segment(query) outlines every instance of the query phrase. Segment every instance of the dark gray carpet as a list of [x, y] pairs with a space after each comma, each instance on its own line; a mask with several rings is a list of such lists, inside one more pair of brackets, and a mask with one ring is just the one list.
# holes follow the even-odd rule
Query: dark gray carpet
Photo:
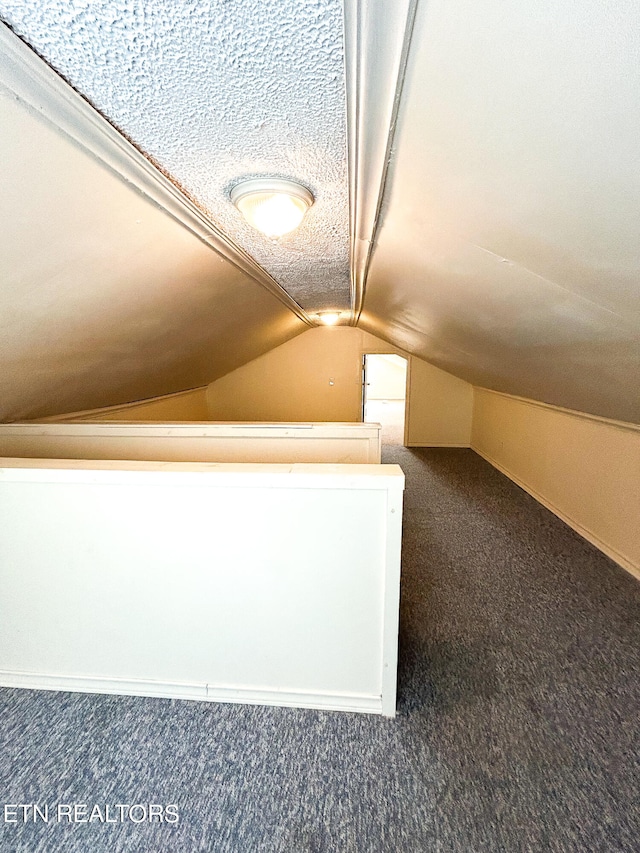
[[538, 851], [638, 852], [640, 771], [638, 742], [640, 585], [471, 451], [386, 449], [386, 461], [398, 461], [407, 474], [398, 717], [392, 721], [360, 715], [159, 700], [0, 689], [1, 729], [0, 784], [4, 803], [179, 804], [178, 825], [123, 822], [114, 824], [0, 823], [1, 852], [148, 853], [211, 851], [218, 853], [374, 853]]

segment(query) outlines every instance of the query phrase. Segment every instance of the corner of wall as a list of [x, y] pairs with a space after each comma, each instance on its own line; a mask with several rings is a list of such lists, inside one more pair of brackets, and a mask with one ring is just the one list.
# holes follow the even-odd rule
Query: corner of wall
[[415, 447], [446, 447], [469, 448], [471, 439], [473, 396], [473, 387], [467, 382], [413, 355], [409, 359], [408, 397], [407, 401], [408, 423], [406, 434], [407, 445]]

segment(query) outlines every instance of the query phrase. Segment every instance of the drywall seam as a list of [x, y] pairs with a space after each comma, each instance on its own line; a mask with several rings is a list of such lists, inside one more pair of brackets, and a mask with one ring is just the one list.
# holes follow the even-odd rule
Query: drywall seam
[[225, 259], [261, 285], [310, 327], [314, 325], [305, 312], [281, 286], [278, 282], [228, 237], [216, 228], [196, 206], [101, 115], [27, 46], [4, 24], [0, 23], [0, 85], [39, 116], [108, 168], [121, 180], [134, 188]]
[[344, 0], [344, 10], [350, 214], [350, 251], [351, 325], [356, 325], [362, 312], [368, 267], [375, 238], [391, 154], [391, 150], [417, 4], [417, 0], [397, 0], [393, 4], [366, 0]]
[[603, 423], [618, 429], [635, 432], [640, 432], [640, 424], [636, 424], [631, 422], [616, 420], [577, 410], [566, 408], [536, 400], [506, 393], [481, 386], [473, 386], [475, 392], [476, 390], [489, 393], [535, 406], [541, 408], [548, 409], [582, 419]]
[[63, 423], [73, 419], [81, 419], [94, 417], [103, 414], [122, 412], [147, 404], [155, 403], [186, 396], [198, 391], [206, 391], [209, 385], [205, 385], [194, 388], [159, 396], [133, 401], [123, 404], [118, 404], [110, 406], [93, 409], [60, 414], [26, 421], [26, 423]]
[[490, 456], [479, 449], [471, 442], [471, 449], [533, 497], [537, 501], [563, 521], [584, 538], [615, 562], [635, 577], [640, 581], [640, 566], [628, 557], [603, 541], [592, 531], [562, 511], [538, 492]]
[[546, 285], [550, 285], [561, 290], [575, 298], [580, 300], [588, 305], [600, 310], [608, 312], [619, 321], [629, 326], [632, 330], [636, 330], [636, 324], [632, 322], [630, 323], [626, 315], [614, 310], [599, 302], [584, 295], [580, 291], [562, 284], [558, 280], [544, 276], [532, 269], [517, 261], [510, 258], [506, 258], [481, 245], [472, 242], [468, 244], [473, 248], [485, 253], [500, 263], [505, 263], [522, 271], [528, 276], [532, 276]]

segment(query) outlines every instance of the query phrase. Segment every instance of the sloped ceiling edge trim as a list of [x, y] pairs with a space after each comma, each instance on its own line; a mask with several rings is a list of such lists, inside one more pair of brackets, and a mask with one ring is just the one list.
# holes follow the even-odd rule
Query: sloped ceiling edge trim
[[576, 418], [601, 423], [614, 428], [623, 430], [640, 433], [640, 424], [636, 424], [632, 422], [618, 420], [574, 409], [572, 409], [530, 398], [520, 396], [478, 385], [473, 385], [474, 391], [492, 394], [497, 396], [524, 403], [528, 405], [549, 410]]
[[[26, 425], [36, 427], [43, 425], [57, 424], [61, 423], [66, 424], [77, 421], [82, 423], [86, 420], [90, 420], [94, 417], [106, 414], [124, 413], [133, 408], [137, 408], [141, 406], [176, 399], [199, 392], [207, 391], [208, 385], [203, 385], [197, 387], [171, 393], [118, 404], [42, 417], [24, 421], [18, 422], [18, 429]], [[5, 434], [11, 434], [0, 425], [0, 431]], [[46, 425], [43, 432], [35, 434], [46, 434]], [[11, 424], [7, 427], [15, 426], [17, 424]]]
[[213, 250], [265, 288], [308, 326], [315, 325], [300, 306], [290, 296], [256, 261], [214, 226], [196, 206], [158, 169], [149, 161], [79, 94], [60, 77], [5, 24], [0, 23], [0, 85], [51, 125], [66, 135], [93, 157], [101, 162], [122, 180], [136, 189]]
[[352, 325], [357, 324], [363, 306], [367, 272], [382, 201], [402, 86], [418, 0], [397, 0], [392, 4], [379, 0], [344, 0], [345, 55], [346, 77], [350, 213], [350, 261]]

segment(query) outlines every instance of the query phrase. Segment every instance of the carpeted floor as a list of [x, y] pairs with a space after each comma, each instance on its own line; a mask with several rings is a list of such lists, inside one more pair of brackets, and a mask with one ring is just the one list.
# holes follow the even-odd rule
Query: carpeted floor
[[410, 450], [391, 446], [384, 461], [398, 461], [407, 473], [398, 716], [393, 720], [350, 714], [1, 689], [0, 778], [3, 803], [175, 804], [179, 806], [179, 823], [136, 823], [128, 818], [111, 823], [29, 823], [0, 821], [0, 850], [4, 853], [119, 853], [195, 853], [372, 853], [568, 851], [599, 853], [639, 850], [640, 585], [475, 454], [466, 450]]
[[404, 436], [405, 400], [384, 400], [371, 400], [366, 403], [365, 410], [365, 422], [372, 423], [380, 423], [381, 429], [382, 445], [403, 445]]

